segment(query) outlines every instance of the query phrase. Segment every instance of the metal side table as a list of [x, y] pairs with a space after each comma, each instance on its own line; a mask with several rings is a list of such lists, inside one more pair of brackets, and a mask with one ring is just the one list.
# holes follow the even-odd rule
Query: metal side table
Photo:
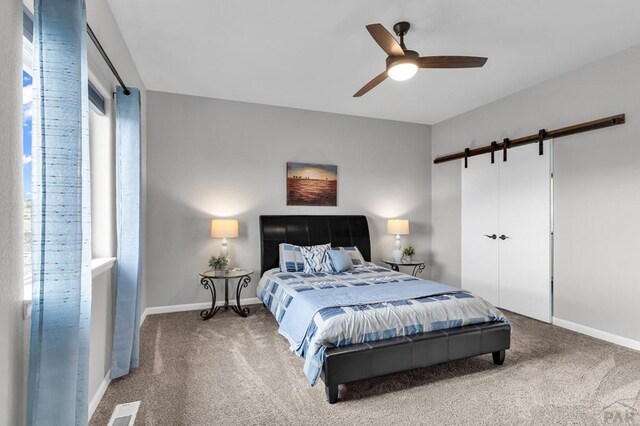
[[413, 259], [410, 261], [404, 261], [396, 262], [392, 259], [382, 259], [382, 262], [390, 266], [392, 270], [399, 272], [399, 266], [408, 266], [413, 267], [412, 275], [415, 276], [420, 273], [425, 269], [425, 262], [422, 260]]
[[[205, 290], [209, 290], [212, 297], [211, 309], [202, 310], [200, 314], [203, 320], [207, 320], [211, 318], [223, 307], [226, 311], [230, 307], [235, 313], [242, 317], [247, 317], [250, 312], [249, 308], [240, 306], [240, 297], [242, 289], [247, 287], [251, 280], [251, 275], [254, 271], [238, 268], [221, 271], [209, 270], [199, 274], [201, 283]], [[225, 284], [225, 303], [221, 306], [216, 306], [216, 296], [215, 280], [224, 280]], [[238, 279], [235, 291], [236, 301], [236, 305], [229, 305], [229, 279]]]

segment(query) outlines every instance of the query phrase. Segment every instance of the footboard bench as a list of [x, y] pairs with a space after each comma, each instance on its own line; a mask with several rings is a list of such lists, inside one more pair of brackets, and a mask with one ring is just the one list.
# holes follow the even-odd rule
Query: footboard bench
[[355, 381], [438, 364], [450, 361], [491, 353], [495, 364], [501, 365], [505, 357], [505, 352], [510, 346], [511, 325], [503, 323], [484, 323], [396, 338], [329, 349], [326, 350], [324, 364], [321, 377], [325, 384], [327, 400], [333, 404], [338, 400], [338, 385]]

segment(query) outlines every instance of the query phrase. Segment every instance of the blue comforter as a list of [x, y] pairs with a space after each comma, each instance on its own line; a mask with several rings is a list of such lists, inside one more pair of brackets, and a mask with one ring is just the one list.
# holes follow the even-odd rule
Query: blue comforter
[[380, 283], [376, 285], [334, 287], [305, 292], [298, 297], [294, 298], [285, 313], [280, 324], [279, 332], [289, 340], [290, 345], [298, 351], [316, 313], [326, 309], [347, 306], [378, 304], [438, 295], [449, 293], [458, 293], [459, 289], [430, 281], [416, 280], [409, 281], [386, 283]]
[[322, 273], [313, 274], [282, 272], [276, 269], [266, 272], [258, 286], [258, 296], [272, 312], [280, 325], [279, 332], [288, 339], [292, 351], [305, 358], [304, 371], [310, 384], [314, 386], [320, 374], [326, 348], [343, 346], [486, 322], [507, 322], [501, 312], [485, 301], [465, 291], [434, 282], [420, 279], [371, 264], [354, 270], [334, 275]]

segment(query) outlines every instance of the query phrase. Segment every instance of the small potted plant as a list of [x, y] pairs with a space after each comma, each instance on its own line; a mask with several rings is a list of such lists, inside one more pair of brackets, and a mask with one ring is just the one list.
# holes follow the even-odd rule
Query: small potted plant
[[228, 258], [222, 255], [218, 256], [213, 255], [209, 260], [209, 266], [217, 273], [221, 271], [225, 270], [228, 265]]
[[412, 246], [408, 246], [404, 248], [403, 253], [404, 258], [409, 262], [409, 263], [413, 261], [413, 257], [415, 254], [415, 250]]

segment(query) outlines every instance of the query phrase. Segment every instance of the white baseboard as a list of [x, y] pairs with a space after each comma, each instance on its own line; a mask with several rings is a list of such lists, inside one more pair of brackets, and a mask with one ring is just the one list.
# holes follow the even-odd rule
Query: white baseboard
[[110, 382], [111, 381], [110, 376], [110, 370], [109, 370], [103, 380], [100, 384], [94, 395], [89, 403], [88, 410], [89, 408], [89, 418], [90, 420], [105, 393]]
[[575, 323], [555, 317], [552, 320], [554, 325], [580, 333], [612, 343], [629, 348], [640, 351], [640, 341], [633, 340], [625, 337], [619, 336], [614, 334]]
[[[142, 324], [148, 315], [178, 312], [208, 309], [211, 305], [210, 301], [209, 302], [195, 303], [190, 304], [174, 305], [151, 307], [145, 309], [142, 315], [140, 324]], [[256, 297], [251, 298], [246, 298], [240, 300], [242, 306], [254, 304], [260, 304], [263, 302]], [[220, 301], [217, 301], [216, 306], [220, 306], [224, 305], [224, 300]], [[229, 301], [232, 305], [235, 302]]]

